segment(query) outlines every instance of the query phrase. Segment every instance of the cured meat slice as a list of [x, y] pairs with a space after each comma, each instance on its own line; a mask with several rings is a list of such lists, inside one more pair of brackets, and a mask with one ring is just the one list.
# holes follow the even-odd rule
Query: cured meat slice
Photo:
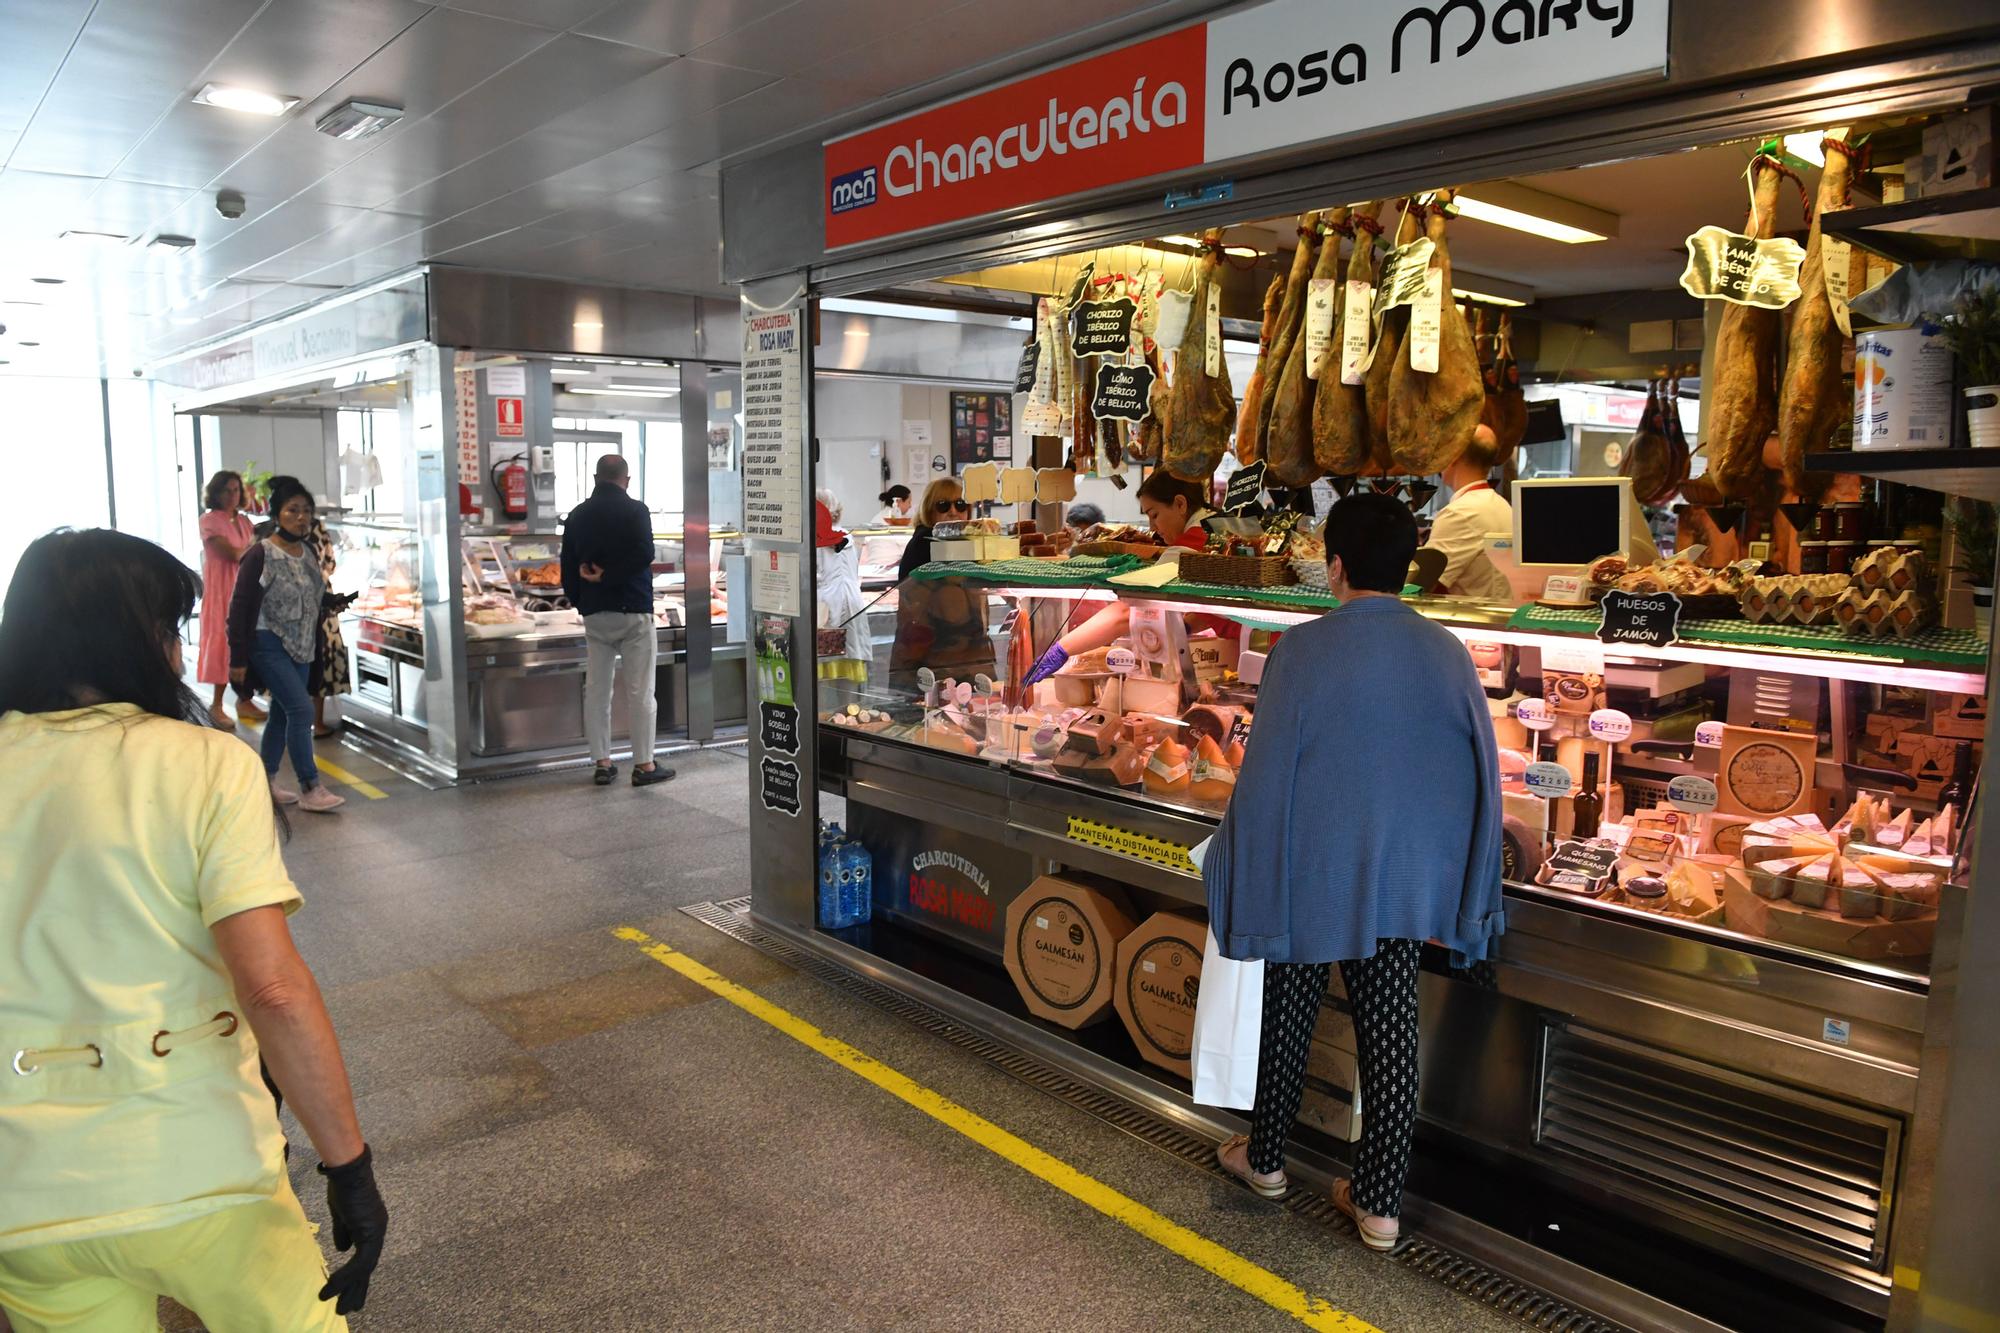
[[[1300, 303], [1298, 327], [1294, 331], [1276, 384], [1265, 446], [1270, 473], [1280, 485], [1296, 488], [1307, 486], [1321, 474], [1315, 456], [1312, 428], [1312, 413], [1316, 381], [1307, 375], [1308, 336], [1304, 325], [1311, 302], [1309, 289]], [[1327, 230], [1320, 243], [1312, 279], [1335, 280], [1339, 274], [1340, 236], [1352, 232], [1347, 223], [1349, 208], [1342, 206], [1321, 215]]]
[[1298, 220], [1298, 238], [1282, 301], [1267, 369], [1265, 393], [1259, 407], [1256, 445], [1260, 457], [1269, 458], [1269, 424], [1276, 397], [1275, 391], [1295, 338], [1301, 334], [1307, 301], [1308, 282], [1317, 253], [1319, 213], [1309, 211]]
[[[1707, 450], [1717, 486], [1728, 498], [1768, 500], [1773, 489], [1763, 464], [1763, 445], [1777, 424], [1777, 350], [1783, 326], [1780, 311], [1729, 302], [1721, 315], [1713, 357], [1715, 392], [1704, 418]], [[1755, 204], [1749, 232], [1756, 239], [1768, 239], [1773, 233], [1781, 177], [1777, 162], [1761, 156], [1752, 163]]]
[[1197, 273], [1194, 304], [1176, 358], [1168, 415], [1163, 436], [1163, 463], [1172, 474], [1185, 480], [1204, 481], [1212, 476], [1227, 447], [1236, 406], [1230, 387], [1226, 360], [1220, 361], [1216, 375], [1207, 373], [1205, 305], [1221, 259], [1221, 231], [1214, 228], [1204, 234], [1205, 251]]
[[1841, 390], [1842, 335], [1826, 288], [1822, 221], [1827, 210], [1846, 207], [1851, 168], [1850, 150], [1842, 140], [1824, 139], [1825, 161], [1800, 276], [1802, 296], [1794, 308], [1786, 363], [1778, 399], [1778, 433], [1786, 488], [1816, 501], [1832, 481], [1834, 473], [1805, 473], [1804, 453], [1828, 447], [1845, 402]]
[[[1392, 372], [1403, 355], [1403, 332], [1407, 323], [1407, 308], [1398, 307], [1387, 311], [1377, 338], [1372, 360], [1364, 377], [1364, 399], [1368, 429], [1370, 459], [1375, 468], [1386, 473], [1395, 466], [1389, 440], [1389, 420]], [[1396, 247], [1407, 245], [1416, 239], [1418, 226], [1414, 201], [1402, 201], [1403, 211], [1397, 232]]]
[[1267, 366], [1285, 291], [1285, 275], [1281, 273], [1274, 275], [1265, 295], [1258, 357], [1242, 398], [1235, 440], [1235, 453], [1240, 462], [1246, 466], [1262, 457], [1263, 439], [1258, 428], [1260, 414], [1266, 391]]
[[[1336, 315], [1335, 336], [1329, 340], [1319, 371], [1312, 415], [1313, 454], [1317, 467], [1328, 475], [1351, 476], [1363, 471], [1370, 463], [1369, 431], [1363, 385], [1347, 385], [1340, 380], [1343, 351], [1340, 329], [1347, 314], [1345, 288]], [[1348, 265], [1347, 280], [1372, 285], [1374, 280], [1374, 239], [1381, 229], [1376, 220], [1382, 205], [1370, 202], [1355, 213], [1355, 245]]]
[[1436, 473], [1456, 460], [1476, 430], [1484, 403], [1484, 390], [1470, 328], [1451, 294], [1451, 267], [1445, 235], [1445, 217], [1442, 203], [1433, 203], [1425, 230], [1435, 246], [1433, 266], [1441, 270], [1443, 290], [1439, 326], [1438, 370], [1433, 374], [1414, 369], [1407, 353], [1397, 358], [1390, 382], [1388, 434], [1392, 457], [1398, 470], [1418, 476]]
[[1620, 473], [1632, 480], [1632, 494], [1642, 503], [1651, 503], [1664, 487], [1672, 471], [1671, 448], [1663, 420], [1663, 390], [1661, 381], [1656, 380], [1649, 386], [1647, 402], [1641, 421], [1626, 446]]

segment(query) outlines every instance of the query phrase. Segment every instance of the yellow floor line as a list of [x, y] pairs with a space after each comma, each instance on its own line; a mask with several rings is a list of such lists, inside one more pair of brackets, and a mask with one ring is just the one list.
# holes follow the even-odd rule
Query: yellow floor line
[[323, 757], [316, 755], [315, 760], [317, 766], [323, 773], [360, 794], [370, 800], [378, 800], [385, 799], [387, 794], [376, 786], [362, 780], [338, 765], [329, 761]]
[[1355, 1333], [1378, 1333], [1370, 1323], [1339, 1310], [1268, 1270], [1143, 1205], [853, 1047], [632, 926], [614, 928], [617, 938], [639, 945], [648, 956], [1033, 1175], [1313, 1329]]

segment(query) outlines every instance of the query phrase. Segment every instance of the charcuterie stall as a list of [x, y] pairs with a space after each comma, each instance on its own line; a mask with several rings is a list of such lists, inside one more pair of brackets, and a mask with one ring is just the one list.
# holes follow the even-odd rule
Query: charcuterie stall
[[[1274, 646], [1335, 606], [1319, 524], [1357, 489], [1405, 504], [1423, 533], [1402, 600], [1462, 642], [1485, 693], [1503, 821], [1505, 930], [1491, 962], [1462, 969], [1437, 949], [1424, 962], [1416, 1233], [1632, 1327], [1948, 1327], [1989, 1298], [1976, 1220], [2000, 1186], [1977, 1129], [2000, 1112], [2000, 1061], [1970, 1033], [2000, 994], [1977, 960], [2000, 948], [1985, 770], [2000, 467], [2000, 317], [1990, 103], [2000, 44], [1947, 5], [1868, 11], [1837, 39], [1801, 6], [1778, 6], [1755, 60], [1692, 6], [1348, 8], [1337, 36], [1306, 0], [1270, 0], [725, 171], [725, 269], [744, 289], [745, 526], [752, 577], [755, 925], [921, 1001], [1148, 1116], [1219, 1139], [1241, 1119], [1192, 1101], [1188, 1067], [1209, 903], [1193, 854], [1230, 806], [1248, 746], [1283, 717], [1262, 691]], [[964, 405], [968, 453], [940, 450], [892, 586], [839, 616], [816, 604], [812, 566], [817, 301], [835, 296], [1008, 318], [1019, 347], [1013, 391]], [[1333, 1172], [1367, 1111], [1339, 979], [1322, 999], [1295, 1158]], [[760, 228], [780, 201], [814, 224], [787, 238]], [[1410, 840], [1465, 838], [1463, 827], [1410, 827]], [[1354, 794], [1325, 792], [1329, 824]]]

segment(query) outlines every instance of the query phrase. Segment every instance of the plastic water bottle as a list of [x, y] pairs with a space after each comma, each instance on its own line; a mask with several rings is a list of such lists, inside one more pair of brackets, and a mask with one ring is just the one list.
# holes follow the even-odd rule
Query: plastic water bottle
[[872, 858], [865, 846], [856, 840], [848, 839], [839, 845], [840, 882], [844, 898], [843, 925], [850, 926], [868, 922], [872, 917]]
[[843, 919], [847, 904], [841, 881], [840, 853], [846, 843], [839, 825], [822, 823], [819, 833], [818, 862], [818, 889], [816, 897], [816, 922], [821, 929], [835, 929], [845, 925]]

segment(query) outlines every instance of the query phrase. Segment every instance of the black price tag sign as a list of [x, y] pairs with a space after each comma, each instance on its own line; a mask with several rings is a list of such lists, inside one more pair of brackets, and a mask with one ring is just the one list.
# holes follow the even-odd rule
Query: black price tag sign
[[1064, 304], [1073, 309], [1079, 304], [1094, 275], [1094, 260], [1085, 262], [1073, 282]]
[[1678, 638], [1677, 622], [1683, 606], [1678, 596], [1670, 592], [1646, 593], [1611, 590], [1606, 593], [1601, 604], [1602, 619], [1596, 635], [1602, 642], [1660, 648], [1673, 644]]
[[1548, 868], [1553, 871], [1573, 871], [1595, 880], [1605, 879], [1613, 873], [1620, 850], [1606, 840], [1570, 840], [1559, 844], [1548, 860]]
[[761, 735], [763, 748], [795, 755], [799, 752], [798, 724], [799, 714], [796, 707], [765, 701], [760, 706], [762, 726]]
[[1227, 482], [1223, 506], [1225, 513], [1238, 513], [1257, 506], [1264, 487], [1267, 470], [1266, 464], [1260, 460], [1236, 471]]
[[1021, 353], [1017, 369], [1014, 391], [1018, 393], [1026, 393], [1032, 391], [1038, 376], [1040, 353], [1039, 342], [1031, 340], [1026, 344]]
[[1097, 376], [1091, 404], [1092, 416], [1100, 420], [1117, 418], [1133, 422], [1141, 421], [1149, 412], [1151, 391], [1157, 374], [1151, 368], [1142, 364], [1134, 366], [1104, 367]]
[[1072, 349], [1075, 357], [1100, 356], [1126, 356], [1131, 349], [1133, 320], [1137, 309], [1135, 301], [1128, 297], [1118, 297], [1107, 300], [1082, 302], [1075, 310]]
[[1803, 247], [1789, 238], [1757, 239], [1710, 225], [1700, 229], [1686, 239], [1688, 263], [1681, 278], [1682, 289], [1699, 298], [1780, 310], [1798, 300], [1801, 294], [1799, 273], [1806, 254]]
[[762, 802], [766, 809], [796, 817], [802, 810], [800, 772], [797, 765], [788, 760], [775, 759], [767, 755], [762, 758], [760, 792]]

